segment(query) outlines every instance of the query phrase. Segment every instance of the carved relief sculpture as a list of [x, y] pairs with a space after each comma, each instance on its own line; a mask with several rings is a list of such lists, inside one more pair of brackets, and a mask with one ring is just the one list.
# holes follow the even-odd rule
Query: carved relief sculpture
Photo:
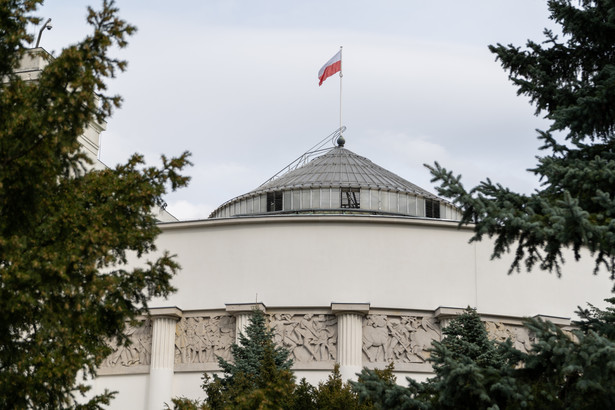
[[205, 363], [217, 363], [218, 357], [221, 357], [226, 360], [230, 359], [230, 348], [235, 338], [235, 320], [232, 316], [226, 315], [206, 317], [184, 317], [178, 322], [176, 327], [175, 350], [175, 363], [180, 364]]
[[369, 315], [364, 319], [363, 330], [363, 348], [364, 358], [369, 362], [424, 363], [430, 355], [427, 351], [431, 346], [432, 340], [440, 340], [441, 334], [440, 329], [431, 318], [425, 317], [403, 316]]
[[490, 339], [500, 342], [503, 342], [510, 338], [514, 347], [518, 350], [526, 353], [529, 351], [534, 340], [528, 329], [522, 326], [507, 326], [501, 322], [486, 322], [485, 325]]
[[291, 352], [291, 356], [296, 363], [307, 362], [332, 361], [336, 359], [337, 329], [337, 318], [332, 315], [326, 315], [322, 314], [318, 315], [309, 314], [301, 315], [296, 315], [281, 313], [277, 313], [270, 316], [270, 325], [274, 333], [274, 340], [276, 344], [284, 346]]
[[151, 321], [147, 320], [142, 322], [142, 324], [138, 326], [127, 325], [125, 332], [131, 342], [129, 346], [118, 345], [115, 341], [110, 344], [114, 351], [101, 363], [101, 368], [124, 367], [130, 367], [150, 364], [151, 358], [152, 330]]

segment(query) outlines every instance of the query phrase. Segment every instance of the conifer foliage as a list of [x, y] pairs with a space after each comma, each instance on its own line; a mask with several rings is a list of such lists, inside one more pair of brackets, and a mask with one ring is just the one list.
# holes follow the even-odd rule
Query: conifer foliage
[[316, 388], [303, 379], [297, 385], [291, 371], [292, 361], [288, 350], [275, 344], [273, 330], [268, 327], [265, 314], [259, 310], [254, 310], [245, 332], [240, 335], [240, 343], [231, 345], [232, 361], [227, 361], [219, 358], [219, 364], [223, 372], [223, 376], [204, 374], [203, 388], [207, 396], [203, 401], [180, 398], [173, 399], [173, 409], [178, 410], [234, 409], [272, 409], [303, 410], [338, 409], [343, 410], [365, 410], [374, 408], [369, 402], [360, 403], [359, 398], [348, 383], [343, 381], [337, 364], [326, 381], [319, 383]]
[[435, 408], [442, 409], [460, 409], [489, 408], [496, 405], [502, 409], [513, 392], [502, 386], [506, 379], [506, 374], [511, 372], [518, 359], [510, 345], [499, 345], [488, 337], [488, 333], [480, 317], [474, 309], [469, 308], [461, 315], [453, 319], [443, 330], [444, 339], [440, 342], [434, 341], [430, 359], [436, 376], [423, 385], [423, 399]]
[[434, 342], [430, 360], [436, 375], [421, 384], [409, 378], [407, 387], [398, 386], [377, 371], [363, 369], [358, 382], [352, 384], [362, 402], [371, 403], [378, 409], [492, 409], [518, 408], [535, 409], [582, 409], [613, 408], [615, 403], [615, 341], [612, 337], [613, 308], [604, 311], [594, 308], [581, 312], [584, 319], [577, 330], [565, 332], [551, 322], [531, 318], [526, 324], [534, 339], [531, 351], [522, 352], [514, 348], [511, 342], [498, 343], [489, 339], [487, 332], [478, 314], [472, 309], [453, 319], [448, 327], [443, 330], [444, 337], [441, 342]]
[[291, 371], [292, 361], [289, 357], [290, 353], [287, 349], [275, 345], [273, 338], [273, 333], [266, 323], [266, 316], [262, 311], [255, 309], [245, 330], [239, 337], [239, 344], [233, 344], [231, 348], [232, 362], [227, 361], [222, 358], [217, 359], [224, 374], [222, 378], [215, 374], [211, 380], [206, 374], [203, 387], [207, 395], [206, 404], [212, 409], [235, 408], [289, 408], [292, 401], [292, 395], [294, 388], [294, 377]]
[[[138, 268], [127, 268], [128, 254], [143, 258], [156, 249], [154, 241], [159, 232], [152, 210], [162, 204], [165, 191], [185, 186], [189, 179], [179, 173], [188, 163], [187, 154], [174, 158], [162, 157], [162, 167], [145, 167], [143, 156], [135, 155], [117, 168], [86, 172], [90, 161], [80, 149], [79, 137], [90, 122], [104, 122], [120, 104], [121, 97], [106, 94], [106, 81], [125, 69], [127, 63], [108, 54], [113, 47], [124, 47], [135, 28], [119, 18], [113, 1], [104, 1], [99, 11], [89, 9], [87, 19], [93, 34], [63, 50], [54, 58], [41, 54], [49, 62], [36, 81], [24, 80], [14, 73], [24, 55], [38, 51], [27, 50], [33, 38], [28, 34], [29, 24], [41, 23], [34, 13], [42, 1], [30, 0], [0, 1], [0, 408], [75, 408], [81, 393], [87, 390], [76, 375], [91, 376], [110, 350], [107, 342], [114, 338], [120, 344], [129, 342], [123, 332], [126, 322], [147, 311], [147, 303], [153, 297], [168, 295], [173, 289], [169, 281], [179, 267], [170, 254], [163, 252], [142, 262]], [[111, 399], [112, 393], [91, 399], [87, 408], [95, 408]]]
[[531, 170], [542, 182], [541, 189], [530, 195], [517, 194], [488, 179], [469, 191], [461, 184], [461, 178], [437, 164], [428, 167], [439, 184], [438, 194], [453, 200], [463, 211], [462, 224], [475, 223], [473, 240], [479, 240], [485, 235], [496, 238], [493, 255], [497, 257], [515, 248], [515, 258], [510, 270], [518, 269], [524, 264], [529, 269], [535, 265], [559, 273], [563, 261], [562, 248], [571, 248], [577, 260], [581, 257], [581, 249], [586, 248], [593, 254], [596, 267], [605, 266], [615, 278], [615, 238], [613, 182], [615, 178], [615, 61], [615, 0], [549, 0], [550, 19], [561, 25], [561, 36], [545, 29], [543, 42], [528, 41], [525, 48], [499, 44], [489, 47], [518, 88], [518, 94], [528, 96], [536, 111], [552, 122], [549, 129], [537, 132], [544, 155], [538, 158], [538, 164]]
[[352, 383], [362, 402], [371, 402], [377, 409], [472, 409], [505, 408], [510, 396], [515, 394], [513, 390], [505, 387], [507, 373], [511, 372], [516, 361], [516, 356], [508, 345], [501, 346], [489, 339], [484, 325], [475, 310], [468, 308], [463, 314], [451, 320], [450, 324], [443, 330], [444, 337], [442, 341], [433, 343], [430, 360], [436, 376], [421, 384], [409, 378], [407, 387], [398, 386], [392, 377], [383, 371], [364, 369], [360, 375], [358, 382]]

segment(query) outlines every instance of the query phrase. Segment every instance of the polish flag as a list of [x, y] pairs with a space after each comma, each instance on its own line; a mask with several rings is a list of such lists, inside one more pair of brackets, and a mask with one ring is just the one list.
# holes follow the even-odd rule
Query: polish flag
[[320, 70], [318, 73], [318, 77], [320, 81], [319, 86], [329, 77], [336, 73], [341, 71], [341, 48], [340, 51], [333, 56]]

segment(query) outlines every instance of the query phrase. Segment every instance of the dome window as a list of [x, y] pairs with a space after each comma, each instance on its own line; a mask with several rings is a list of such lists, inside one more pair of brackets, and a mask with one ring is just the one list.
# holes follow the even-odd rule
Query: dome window
[[280, 191], [273, 192], [267, 192], [267, 212], [282, 211], [283, 209], [283, 193]]
[[440, 205], [438, 201], [430, 199], [426, 199], [425, 202], [425, 213], [426, 217], [431, 218], [440, 218]]
[[341, 188], [340, 195], [341, 193], [341, 208], [360, 208], [360, 189], [356, 188]]

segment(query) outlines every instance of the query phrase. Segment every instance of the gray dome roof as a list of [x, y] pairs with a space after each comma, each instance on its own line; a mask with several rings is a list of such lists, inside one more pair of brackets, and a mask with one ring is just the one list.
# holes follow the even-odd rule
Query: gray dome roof
[[352, 213], [391, 214], [409, 216], [458, 219], [458, 211], [453, 205], [397, 175], [344, 148], [342, 144], [330, 149], [324, 154], [297, 168], [291, 170], [251, 191], [227, 201], [211, 213], [210, 218], [214, 218], [281, 213]]
[[343, 147], [334, 147], [327, 153], [316, 158], [307, 164], [291, 171], [263, 185], [246, 195], [254, 195], [264, 192], [312, 188], [345, 187], [362, 188], [409, 193], [429, 198], [438, 199], [436, 196], [393, 173], [375, 164], [367, 158], [358, 155]]

